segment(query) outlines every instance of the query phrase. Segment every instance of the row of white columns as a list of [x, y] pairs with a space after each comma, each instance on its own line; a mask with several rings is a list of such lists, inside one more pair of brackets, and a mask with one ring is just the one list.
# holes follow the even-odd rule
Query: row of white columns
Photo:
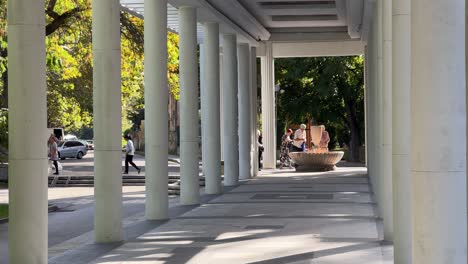
[[[206, 177], [206, 194], [217, 194], [222, 191], [221, 178], [221, 130], [223, 131], [224, 181], [224, 186], [232, 186], [237, 185], [240, 179], [247, 179], [255, 176], [255, 169], [251, 169], [252, 152], [252, 126], [256, 126], [252, 121], [251, 109], [256, 102], [251, 101], [251, 91], [255, 88], [251, 80], [251, 72], [253, 60], [251, 50], [248, 44], [238, 44], [236, 34], [224, 34], [222, 39], [223, 49], [223, 60], [220, 66], [219, 44], [220, 40], [219, 24], [213, 22], [204, 24], [205, 38], [200, 59], [203, 63], [200, 70], [202, 97], [202, 142], [203, 172]], [[180, 8], [180, 69], [181, 91], [181, 200], [182, 204], [198, 204], [200, 199], [198, 180], [198, 133], [199, 129], [197, 120], [198, 104], [196, 46], [196, 8], [186, 6]], [[223, 71], [222, 98], [220, 88], [220, 78], [221, 66]], [[220, 109], [220, 100], [223, 100], [222, 109]]]
[[[45, 144], [26, 135], [30, 131], [37, 131], [41, 138], [47, 138], [46, 131], [45, 26], [44, 1], [19, 0], [8, 2], [9, 50], [9, 72], [10, 102], [23, 102], [10, 104], [9, 128], [10, 142], [10, 195], [9, 254], [11, 263], [47, 263], [47, 162]], [[203, 164], [206, 177], [206, 194], [217, 194], [222, 192], [221, 179], [221, 131], [224, 130], [225, 185], [230, 186], [238, 184], [239, 178], [246, 179], [256, 175], [256, 116], [250, 109], [256, 109], [256, 49], [246, 44], [238, 44], [235, 35], [223, 35], [223, 69], [220, 68], [219, 41], [219, 25], [215, 23], [205, 23], [205, 47], [202, 60], [204, 64], [202, 75], [204, 88], [202, 113], [205, 127], [203, 141], [205, 147]], [[113, 242], [123, 240], [122, 219], [122, 190], [121, 171], [120, 30], [120, 5], [118, 0], [93, 0], [92, 5], [93, 26], [94, 88], [95, 179], [95, 242]], [[167, 174], [167, 115], [168, 88], [167, 83], [167, 0], [145, 1], [145, 23], [152, 27], [145, 27], [145, 91], [146, 141], [146, 219], [168, 219]], [[181, 204], [196, 204], [200, 202], [198, 159], [199, 152], [197, 39], [196, 32], [196, 9], [192, 7], [180, 7], [180, 75], [181, 97]], [[223, 110], [220, 105], [221, 85], [223, 88]], [[221, 129], [221, 111], [225, 127]], [[224, 73], [222, 85], [220, 79], [220, 71]]]
[[[467, 263], [467, 201], [466, 148], [466, 96], [465, 57], [465, 1], [392, 0], [388, 1], [378, 0], [366, 53], [367, 81], [367, 91], [369, 172], [379, 206], [379, 214], [383, 219], [385, 240], [394, 242], [394, 263]], [[431, 15], [435, 11], [443, 19], [436, 19]]]
[[[31, 131], [36, 131], [40, 138], [47, 138], [46, 131], [45, 26], [44, 1], [28, 0], [8, 1], [10, 110], [9, 119], [10, 151], [10, 195], [9, 254], [11, 263], [47, 263], [47, 151], [44, 143], [27, 135]], [[223, 34], [223, 64], [220, 68], [219, 27], [218, 23], [206, 23], [202, 75], [203, 93], [204, 157], [203, 163], [206, 180], [206, 194], [218, 194], [222, 192], [221, 175], [221, 131], [223, 130], [225, 186], [237, 185], [239, 180], [253, 177], [256, 173], [256, 112], [256, 79], [256, 49], [246, 44], [238, 44], [235, 34]], [[93, 71], [95, 158], [95, 241], [104, 243], [123, 240], [122, 211], [121, 154], [121, 129], [120, 8], [119, 0], [92, 0], [93, 51], [94, 65]], [[146, 219], [168, 219], [167, 163], [168, 153], [167, 109], [168, 101], [167, 70], [167, 0], [147, 1], [145, 3], [145, 24], [152, 26], [145, 27], [145, 66], [146, 200]], [[199, 178], [198, 65], [197, 59], [196, 9], [192, 7], [181, 7], [179, 11], [180, 21], [181, 153], [181, 203], [186, 205], [200, 203]], [[222, 85], [220, 72], [224, 73]], [[221, 110], [221, 85], [223, 106]], [[221, 118], [225, 122], [221, 130]]]

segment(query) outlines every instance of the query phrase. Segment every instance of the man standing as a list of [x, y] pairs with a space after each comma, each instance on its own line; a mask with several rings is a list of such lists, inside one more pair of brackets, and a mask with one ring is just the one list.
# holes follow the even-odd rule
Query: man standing
[[126, 147], [125, 169], [124, 174], [128, 174], [129, 164], [129, 163], [137, 170], [138, 174], [140, 173], [141, 169], [138, 167], [136, 165], [133, 161], [134, 153], [135, 151], [133, 143], [130, 136], [126, 135], [125, 134], [124, 138], [127, 142]]
[[293, 152], [301, 152], [305, 151], [305, 149], [304, 145], [306, 141], [306, 133], [305, 128], [306, 130], [306, 126], [305, 124], [301, 124], [299, 129], [296, 130], [294, 134], [294, 139], [292, 147], [293, 148]]

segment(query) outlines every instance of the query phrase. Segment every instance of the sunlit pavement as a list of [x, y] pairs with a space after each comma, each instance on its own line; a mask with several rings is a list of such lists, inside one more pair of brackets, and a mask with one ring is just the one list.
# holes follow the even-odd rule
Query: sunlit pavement
[[[64, 253], [70, 250], [93, 242], [94, 214], [94, 187], [64, 187], [60, 188], [48, 188], [48, 199], [50, 204], [58, 205], [59, 210], [49, 214], [49, 257], [53, 257]], [[145, 186], [123, 186], [123, 223], [125, 227], [144, 221], [144, 216]], [[81, 176], [93, 176], [94, 172], [94, 158], [93, 151], [90, 151], [82, 160], [72, 159], [61, 160], [63, 167], [60, 175]], [[8, 224], [0, 224], [0, 264], [8, 263]], [[145, 162], [144, 157], [136, 155], [134, 159], [135, 163], [142, 168], [142, 175], [144, 175]], [[0, 189], [0, 203], [8, 203], [8, 189]], [[179, 164], [169, 161], [168, 166], [171, 173], [177, 174], [179, 171]], [[178, 197], [174, 196], [170, 198], [170, 206], [174, 206], [178, 201]], [[137, 174], [134, 169], [129, 172]]]
[[354, 167], [352, 168], [339, 168], [336, 172], [322, 173], [296, 173], [292, 170], [272, 171], [263, 171], [259, 177], [237, 187], [229, 192], [183, 214], [105, 254], [91, 263], [281, 263], [312, 263], [316, 264], [335, 263], [393, 263], [392, 246], [381, 240], [381, 224], [376, 216], [365, 168]]
[[[393, 248], [382, 240], [381, 224], [375, 213], [375, 206], [364, 167], [345, 167], [333, 172], [321, 173], [297, 173], [293, 170], [263, 170], [257, 178], [249, 180], [219, 196], [203, 196], [201, 206], [179, 206], [177, 196], [170, 199], [171, 217], [169, 221], [145, 221], [144, 216], [144, 186], [129, 186], [123, 188], [124, 194], [123, 205], [124, 209], [123, 224], [127, 234], [125, 243], [103, 245], [93, 244], [93, 228], [94, 206], [93, 188], [49, 188], [49, 200], [59, 205], [60, 210], [49, 214], [49, 263], [240, 263], [311, 263], [315, 264], [344, 263], [393, 263]], [[6, 263], [7, 249], [6, 240], [7, 224], [0, 225], [0, 245], [1, 263]], [[6, 190], [0, 190], [0, 201], [5, 195]], [[142, 158], [139, 165], [145, 165]]]

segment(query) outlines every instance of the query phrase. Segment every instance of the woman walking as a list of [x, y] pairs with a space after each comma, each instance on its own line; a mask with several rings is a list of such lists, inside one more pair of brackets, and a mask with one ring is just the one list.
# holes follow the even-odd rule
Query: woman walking
[[48, 140], [49, 151], [50, 159], [53, 162], [56, 172], [52, 174], [57, 175], [59, 174], [58, 163], [58, 151], [57, 144], [58, 140], [55, 136], [54, 134], [51, 134]]
[[290, 156], [289, 155], [290, 145], [293, 141], [290, 137], [293, 132], [291, 129], [288, 129], [284, 135], [283, 134], [281, 142], [280, 161], [280, 167], [278, 168], [282, 169], [284, 166], [288, 166], [290, 168], [292, 168]]

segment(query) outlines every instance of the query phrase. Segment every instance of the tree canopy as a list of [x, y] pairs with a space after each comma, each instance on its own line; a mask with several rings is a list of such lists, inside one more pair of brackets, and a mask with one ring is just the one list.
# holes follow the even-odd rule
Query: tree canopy
[[[91, 19], [91, 0], [46, 0], [45, 10], [46, 18], [46, 43], [47, 83], [48, 127], [63, 127], [65, 131], [78, 133], [82, 131], [92, 132], [93, 120], [93, 73]], [[120, 20], [121, 24], [122, 110], [122, 129], [126, 130], [133, 126], [135, 114], [141, 112], [144, 106], [143, 63], [144, 56], [143, 45], [143, 20], [121, 10]], [[6, 0], [0, 0], [0, 107], [8, 109], [8, 63], [7, 27], [6, 16]], [[178, 36], [172, 33], [168, 33], [169, 56], [168, 60], [169, 70], [168, 74], [170, 90], [177, 99], [179, 93], [178, 82]]]
[[306, 122], [311, 117], [313, 125], [324, 124], [330, 133], [332, 145], [345, 143], [351, 147], [352, 157], [355, 161], [358, 157], [359, 146], [364, 143], [364, 90], [363, 59], [359, 56], [351, 57], [331, 57], [275, 59], [275, 76], [277, 83], [286, 92], [278, 94], [278, 135], [282, 134], [289, 125]]

